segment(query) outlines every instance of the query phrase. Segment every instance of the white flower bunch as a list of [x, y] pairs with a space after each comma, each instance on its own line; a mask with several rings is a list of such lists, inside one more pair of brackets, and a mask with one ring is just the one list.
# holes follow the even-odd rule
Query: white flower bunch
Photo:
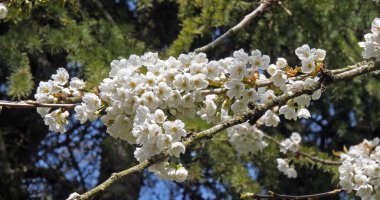
[[[290, 137], [282, 141], [279, 146], [280, 146], [280, 152], [286, 154], [288, 150], [289, 151], [296, 153], [300, 149], [300, 145], [299, 145], [302, 139], [301, 135], [299, 133], [295, 132], [293, 132]], [[280, 158], [278, 158], [276, 159], [278, 166], [278, 170], [283, 173], [289, 178], [295, 178], [297, 177], [297, 173], [293, 165], [289, 167], [288, 160]]]
[[317, 65], [315, 64], [324, 60], [326, 55], [326, 51], [321, 49], [314, 49], [316, 48], [309, 49], [311, 48], [307, 45], [305, 44], [302, 46], [297, 48], [295, 51], [296, 54], [301, 61], [302, 63], [301, 71], [304, 73], [310, 73], [314, 71]]
[[267, 145], [267, 144], [263, 139], [264, 133], [255, 126], [250, 125], [248, 122], [242, 124], [236, 125], [227, 129], [228, 135], [229, 137], [229, 141], [236, 150], [238, 153], [243, 154], [254, 153], [262, 151]]
[[162, 179], [173, 180], [177, 182], [183, 182], [187, 179], [188, 173], [188, 171], [180, 164], [170, 164], [170, 163], [166, 161], [151, 166], [151, 167], [148, 168], [149, 171], [155, 173], [158, 177]]
[[[320, 98], [322, 93], [321, 89], [317, 89], [311, 96], [306, 94], [296, 97], [293, 99], [288, 101], [286, 105], [281, 106], [279, 110], [279, 114], [283, 115], [285, 119], [292, 120], [296, 120], [299, 118], [306, 118], [306, 119], [311, 117], [311, 115], [307, 108], [310, 104], [311, 100], [316, 100]], [[304, 81], [290, 81], [290, 83], [286, 86], [288, 91], [294, 88], [304, 85], [310, 84], [316, 82], [320, 78], [317, 77], [313, 78], [308, 78]]]
[[[291, 80], [288, 71], [298, 72], [290, 68], [284, 58], [279, 58], [275, 64], [270, 65], [270, 58], [257, 50], [252, 51], [250, 55], [242, 50], [233, 52], [233, 57], [209, 61], [204, 53], [194, 53], [182, 54], [177, 58], [171, 57], [166, 60], [159, 59], [157, 53], [146, 53], [142, 56], [132, 55], [127, 59], [116, 60], [112, 61], [109, 77], [103, 80], [96, 93], [83, 92], [84, 82], [74, 77], [67, 87], [69, 76], [65, 69], [59, 69], [50, 81], [40, 83], [36, 96], [37, 101], [45, 103], [55, 103], [81, 101], [75, 108], [75, 117], [82, 123], [96, 120], [99, 116], [107, 128], [107, 132], [112, 136], [138, 145], [135, 154], [136, 159], [141, 162], [160, 153], [166, 153], [171, 156], [179, 157], [180, 154], [185, 152], [185, 147], [181, 141], [186, 134], [182, 120], [192, 118], [197, 115], [207, 123], [215, 123], [229, 118], [232, 113], [236, 114], [245, 111], [249, 102], [256, 104], [264, 104], [284, 92], [319, 81], [317, 77], [304, 80]], [[267, 144], [261, 140], [263, 135], [256, 127], [244, 124], [229, 129], [230, 142], [242, 153], [261, 151]], [[307, 118], [311, 115], [305, 107], [309, 106], [311, 99], [316, 99], [320, 97], [320, 92], [312, 95], [303, 95], [288, 102], [289, 109], [280, 108], [280, 114], [285, 115], [287, 119]], [[45, 120], [51, 130], [63, 132], [67, 121], [68, 112], [58, 109], [56, 113], [50, 115]], [[306, 58], [314, 57], [308, 61], [314, 66], [320, 66], [325, 56], [324, 50], [307, 50], [309, 46], [303, 45], [302, 55]], [[278, 110], [268, 110], [260, 120], [267, 126], [277, 126], [280, 121]], [[165, 167], [154, 168], [156, 173], [166, 178], [171, 168]], [[273, 81], [272, 85], [256, 88], [255, 81]], [[168, 166], [179, 165], [169, 162]], [[45, 110], [44, 117], [50, 110]], [[179, 180], [172, 177], [168, 179]], [[220, 91], [214, 93], [214, 89]], [[268, 79], [266, 73], [270, 75]]]
[[[69, 75], [67, 71], [63, 68], [59, 68], [56, 74], [53, 74], [50, 80], [46, 82], [40, 82], [35, 95], [34, 96], [38, 103], [60, 103], [73, 102], [77, 101], [81, 99], [83, 95], [83, 90], [85, 87], [85, 83], [83, 80], [76, 78], [72, 78], [69, 83]], [[67, 119], [69, 115], [69, 111], [62, 109], [57, 109], [49, 113], [52, 108], [45, 108], [41, 107], [37, 108], [37, 112], [44, 118], [46, 126], [47, 124], [50, 130], [63, 133], [67, 130], [64, 129], [68, 122]]]
[[375, 58], [378, 62], [380, 59], [380, 18], [375, 18], [372, 23], [371, 32], [373, 33], [369, 33], [364, 36], [365, 41], [363, 42], [359, 42], [359, 46], [365, 49], [364, 50], [362, 53], [363, 58], [367, 59], [371, 58]]
[[294, 153], [298, 151], [300, 147], [300, 145], [299, 145], [302, 139], [302, 138], [299, 133], [295, 132], [294, 131], [290, 137], [284, 140], [280, 143], [280, 152], [286, 154], [288, 150], [289, 151], [294, 152]]
[[295, 170], [293, 165], [289, 166], [288, 161], [288, 160], [280, 158], [278, 158], [276, 159], [277, 163], [277, 166], [278, 170], [284, 174], [289, 178], [295, 178], [297, 177], [297, 173], [296, 170]]
[[[304, 80], [290, 80], [286, 74], [289, 69], [287, 62], [284, 58], [278, 58], [276, 64], [271, 64], [266, 71], [271, 75], [270, 79], [276, 87], [280, 88], [282, 92], [286, 92], [296, 88], [308, 85], [318, 81], [319, 77], [311, 78], [309, 77]], [[288, 101], [286, 105], [280, 107], [278, 114], [284, 115], [285, 119], [292, 120], [290, 119], [296, 120], [299, 118], [308, 118], [311, 116], [309, 111], [306, 108], [310, 105], [310, 101], [320, 99], [322, 91], [319, 89], [311, 95], [304, 94], [300, 96]], [[321, 66], [326, 54], [325, 50], [319, 49], [312, 49], [306, 44], [296, 49], [296, 54], [302, 62], [301, 72], [306, 73], [310, 73], [315, 71], [317, 66]], [[263, 125], [276, 127], [280, 123], [280, 119], [274, 111], [268, 110], [259, 120]], [[256, 95], [259, 103], [265, 103], [276, 97], [276, 95], [273, 90], [265, 88], [259, 88]], [[259, 76], [263, 79], [266, 77]]]
[[357, 196], [364, 200], [375, 200], [380, 199], [380, 147], [379, 145], [380, 139], [376, 138], [371, 141], [365, 140], [361, 143], [357, 145], [353, 146], [349, 148], [348, 152], [341, 154], [341, 158], [342, 164], [339, 168], [339, 172], [340, 186], [349, 193], [355, 191]]
[[154, 113], [151, 114], [148, 107], [144, 106], [139, 106], [137, 110], [137, 115], [134, 120], [132, 134], [136, 140], [135, 142], [141, 146], [136, 149], [135, 154], [136, 159], [141, 162], [155, 155], [167, 150], [169, 154], [178, 158], [180, 154], [185, 152], [185, 146], [181, 142], [181, 138], [187, 135], [187, 133], [184, 128], [184, 123], [180, 120], [170, 121], [166, 121], [167, 117], [161, 109], [157, 109]]

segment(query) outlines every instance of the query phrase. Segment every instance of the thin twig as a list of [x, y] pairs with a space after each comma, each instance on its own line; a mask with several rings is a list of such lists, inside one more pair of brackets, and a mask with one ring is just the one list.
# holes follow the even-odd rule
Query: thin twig
[[[341, 165], [341, 162], [337, 161], [326, 160], [321, 158], [310, 155], [299, 150], [299, 151], [296, 152], [297, 154], [308, 158], [315, 162], [317, 162], [326, 165]], [[274, 138], [268, 135], [264, 134], [264, 137], [268, 139], [272, 142], [276, 144], [280, 147], [283, 147], [283, 145], [278, 141]]]
[[34, 101], [30, 100], [24, 101], [12, 101], [0, 100], [0, 107], [10, 108], [15, 109], [26, 109], [42, 107], [57, 108], [63, 108], [70, 109], [74, 108], [77, 104], [63, 104], [45, 103], [41, 103]]
[[83, 194], [75, 197], [74, 199], [79, 199], [81, 200], [86, 199], [90, 199], [96, 195], [97, 195], [103, 192], [108, 188], [114, 183], [121, 179], [121, 178], [133, 173], [141, 171], [146, 168], [156, 163], [158, 163], [165, 159], [166, 157], [160, 154], [160, 155], [155, 156], [150, 159], [140, 163], [139, 164], [125, 170], [115, 173], [114, 173], [105, 181], [99, 185]]
[[241, 194], [241, 199], [250, 199], [248, 198], [257, 199], [293, 199], [297, 200], [302, 199], [316, 199], [324, 197], [332, 196], [337, 194], [343, 191], [342, 189], [337, 189], [327, 192], [314, 194], [306, 195], [294, 195], [278, 194], [270, 191], [269, 194], [261, 194], [249, 193]]
[[110, 14], [104, 7], [102, 3], [98, 0], [92, 0], [96, 7], [102, 12], [105, 17], [112, 25], [116, 26], [117, 24], [114, 20], [112, 16]]
[[252, 20], [260, 14], [267, 8], [275, 3], [278, 0], [263, 0], [257, 8], [249, 14], [244, 17], [243, 20], [223, 34], [216, 39], [210, 43], [202, 47], [196, 49], [193, 51], [197, 53], [201, 52], [205, 52], [209, 50], [214, 48], [221, 43], [230, 36], [237, 32], [241, 29], [248, 25]]
[[284, 5], [282, 1], [279, 1], [278, 3], [283, 10], [284, 8], [284, 10], [289, 16], [293, 16], [292, 12]]
[[[279, 105], [284, 105], [289, 100], [304, 94], [308, 94], [315, 91], [323, 85], [326, 86], [335, 82], [352, 79], [356, 77], [376, 70], [380, 70], [380, 62], [376, 62], [372, 60], [368, 60], [357, 64], [356, 68], [337, 74], [330, 73], [332, 71], [323, 72], [320, 82], [316, 82], [293, 90], [276, 97], [272, 100], [261, 106], [258, 106], [249, 111], [244, 112], [220, 123], [208, 129], [192, 135], [184, 140], [183, 144], [188, 147], [197, 141], [203, 139], [211, 138], [219, 132], [235, 125], [249, 121], [254, 124], [267, 110]], [[98, 194], [103, 192], [115, 182], [124, 177], [132, 173], [140, 171], [152, 165], [160, 162], [169, 157], [167, 154], [160, 154], [135, 166], [117, 173], [113, 173], [109, 179], [94, 188], [83, 194], [75, 197], [75, 199], [84, 200], [90, 199]]]

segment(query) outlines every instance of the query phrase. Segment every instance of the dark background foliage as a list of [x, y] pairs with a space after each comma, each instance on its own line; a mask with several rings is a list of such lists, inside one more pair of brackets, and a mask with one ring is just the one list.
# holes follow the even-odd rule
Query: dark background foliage
[[[135, 0], [95, 0], [85, 1], [63, 0], [58, 1], [46, 0], [27, 1], [11, 0], [5, 2], [9, 10], [8, 18], [0, 21], [0, 99], [14, 100], [31, 99], [40, 80], [47, 80], [58, 67], [66, 67], [71, 74], [86, 79], [90, 86], [95, 86], [108, 75], [111, 60], [148, 51], [159, 52], [161, 59], [185, 53], [208, 43], [236, 24], [247, 14], [258, 6], [259, 1], [215, 0]], [[16, 110], [2, 109], [0, 115], [0, 199], [66, 199], [71, 192], [84, 192], [109, 177], [111, 173], [130, 167], [137, 163], [133, 156], [134, 147], [109, 136], [100, 121], [81, 125], [72, 118], [66, 134], [51, 133], [34, 110]], [[199, 142], [191, 147], [181, 159], [189, 170], [190, 179], [184, 183], [162, 181], [147, 172], [132, 175], [113, 186], [98, 199], [237, 199], [242, 192], [264, 192], [271, 190], [279, 193], [304, 194], [327, 191], [337, 187], [337, 168], [325, 167], [297, 157], [291, 158], [299, 174], [298, 179], [290, 180], [277, 171], [275, 158], [282, 156], [274, 146], [270, 145], [264, 152], [247, 156], [239, 156], [229, 144], [225, 133], [220, 133], [214, 139]], [[273, 62], [278, 57], [286, 57], [291, 65], [299, 65], [293, 50], [304, 43], [327, 50], [327, 67], [340, 68], [361, 61], [361, 49], [357, 44], [369, 30], [371, 21], [380, 14], [380, 5], [370, 0], [296, 0], [292, 1], [284, 0], [282, 6], [274, 6], [244, 29], [207, 54], [211, 58], [220, 58], [231, 55], [233, 51], [242, 48], [247, 51], [258, 49], [271, 56]], [[303, 135], [303, 151], [333, 160], [333, 151], [341, 151], [344, 145], [349, 146], [368, 138], [379, 136], [380, 123], [380, 85], [379, 76], [368, 75], [348, 82], [337, 84], [327, 89], [320, 100], [311, 104], [312, 118], [295, 122], [283, 119], [278, 128], [264, 128], [265, 132], [278, 138], [288, 137], [294, 130]], [[204, 129], [207, 125], [199, 121], [188, 122], [187, 127], [196, 130]], [[345, 198], [341, 196], [332, 199]], [[291, 12], [287, 13], [284, 7]]]

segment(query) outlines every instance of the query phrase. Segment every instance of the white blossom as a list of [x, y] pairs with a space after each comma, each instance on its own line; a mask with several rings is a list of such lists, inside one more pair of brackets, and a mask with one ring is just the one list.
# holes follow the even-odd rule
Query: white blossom
[[76, 77], [75, 77], [71, 79], [70, 84], [70, 88], [80, 90], [80, 89], [84, 89], [85, 85], [86, 85], [84, 81], [83, 80]]
[[188, 92], [191, 88], [191, 75], [189, 74], [182, 74], [184, 75], [179, 74], [177, 75], [176, 76], [174, 82], [173, 80], [173, 85], [179, 90]]
[[295, 51], [296, 54], [300, 60], [305, 60], [310, 57], [311, 53], [311, 51], [310, 47], [306, 44], [302, 45], [302, 46], [297, 48]]
[[246, 102], [250, 102], [248, 101], [255, 102], [257, 98], [257, 92], [255, 88], [250, 88], [252, 89], [248, 89], [244, 90], [242, 96], [241, 101]]
[[72, 192], [66, 200], [75, 200], [81, 195], [77, 193], [75, 191], [73, 194]]
[[269, 66], [267, 70], [268, 74], [270, 74], [272, 77], [274, 75], [277, 70], [278, 72], [279, 67], [273, 64], [269, 65]]
[[69, 76], [68, 72], [63, 68], [59, 68], [57, 71], [57, 74], [53, 74], [52, 77], [53, 80], [59, 85], [64, 85], [68, 82]]
[[197, 113], [201, 118], [209, 123], [216, 121], [215, 115], [217, 111], [217, 106], [214, 101], [215, 96], [213, 95], [208, 95], [207, 97], [206, 95], [206, 100], [204, 101], [203, 102], [204, 105]]
[[371, 27], [371, 31], [374, 33], [380, 33], [380, 18], [375, 18], [372, 23]]
[[180, 120], [176, 120], [173, 122], [167, 121], [163, 123], [163, 127], [164, 129], [166, 134], [171, 135], [173, 138], [173, 140], [178, 141], [181, 139], [179, 138], [186, 136], [187, 134], [184, 128], [185, 124]]
[[310, 105], [311, 97], [309, 95], [305, 94], [304, 94], [302, 95], [301, 95], [297, 97], [294, 98], [294, 102], [296, 102], [298, 106], [304, 106], [308, 107]]
[[175, 177], [174, 180], [178, 182], [184, 182], [186, 179], [188, 175], [188, 171], [183, 167], [182, 167], [178, 169], [177, 169], [175, 173]]
[[326, 51], [322, 49], [317, 49], [315, 52], [315, 59], [319, 61], [323, 61], [324, 60], [326, 55]]
[[179, 155], [185, 153], [185, 149], [186, 149], [183, 143], [181, 142], [175, 142], [171, 144], [169, 152], [170, 155], [174, 155], [175, 157], [179, 157]]
[[275, 71], [275, 72], [270, 79], [273, 83], [275, 86], [280, 87], [284, 86], [287, 80], [287, 77], [284, 71], [280, 70], [279, 70]]
[[298, 110], [297, 113], [297, 117], [301, 118], [305, 118], [307, 119], [311, 117], [310, 113], [306, 108], [302, 108]]
[[270, 57], [267, 55], [262, 55], [260, 50], [255, 50], [251, 52], [251, 56], [249, 58], [249, 62], [252, 66], [253, 69], [255, 69], [259, 68], [265, 70], [268, 68], [270, 61]]
[[42, 117], [46, 117], [44, 116], [49, 113], [51, 109], [52, 108], [39, 107], [35, 110], [37, 110], [37, 114], [38, 112]]
[[228, 89], [227, 94], [227, 95], [230, 99], [235, 98], [240, 98], [242, 96], [242, 92], [245, 88], [244, 84], [241, 82], [237, 80], [231, 80], [225, 83], [225, 88]]
[[206, 76], [203, 74], [197, 74], [191, 77], [191, 83], [194, 89], [201, 90], [201, 89], [205, 89], [208, 85], [208, 81], [206, 80]]
[[288, 65], [287, 60], [284, 58], [278, 58], [276, 64], [277, 67], [281, 69], [286, 68]]
[[66, 130], [65, 128], [68, 123], [68, 121], [67, 119], [69, 115], [69, 113], [70, 112], [59, 109], [56, 110], [46, 115], [45, 114], [44, 122], [45, 120], [45, 125], [47, 125], [49, 126], [49, 130], [56, 132], [64, 133]]
[[213, 80], [211, 79], [216, 79], [220, 77], [222, 70], [221, 66], [220, 65], [217, 61], [210, 61], [207, 65], [207, 78]]
[[101, 101], [99, 97], [93, 93], [85, 93], [82, 100], [83, 100], [83, 101], [86, 105], [86, 106], [89, 111], [94, 111], [98, 110], [101, 106]]
[[158, 85], [153, 88], [153, 90], [156, 96], [162, 100], [167, 100], [170, 96], [171, 90], [169, 86], [164, 82], [160, 82]]
[[278, 116], [273, 112], [271, 110], [267, 110], [265, 113], [260, 119], [266, 126], [270, 126], [277, 127], [278, 123], [279, 125], [280, 120]]
[[247, 64], [249, 59], [249, 57], [247, 53], [245, 53], [243, 49], [241, 49], [239, 50], [234, 52], [233, 55], [234, 59], [239, 63]]
[[301, 71], [304, 73], [310, 73], [314, 71], [315, 67], [315, 58], [314, 56], [310, 56], [302, 60], [302, 64]]
[[280, 114], [284, 115], [285, 119], [292, 120], [290, 119], [296, 120], [297, 118], [297, 114], [294, 107], [293, 106], [285, 105], [283, 106], [279, 109], [279, 114]]
[[5, 19], [7, 17], [8, 11], [7, 7], [2, 3], [0, 3], [0, 20], [3, 19]]
[[243, 63], [234, 63], [234, 64], [229, 66], [227, 72], [229, 73], [230, 79], [237, 80], [241, 81], [246, 75], [247, 71], [246, 69], [246, 65]]
[[320, 89], [316, 90], [314, 93], [313, 91], [312, 97], [311, 95], [312, 100], [317, 100], [321, 97], [322, 91], [323, 90]]
[[158, 100], [157, 98], [152, 91], [148, 91], [148, 92], [143, 93], [141, 97], [141, 101], [143, 105], [148, 107], [148, 108], [152, 109], [152, 110], [157, 108], [158, 106]]
[[363, 58], [367, 59], [371, 58], [375, 58], [378, 62], [380, 59], [380, 18], [375, 18], [372, 23], [372, 25], [371, 29], [372, 33], [369, 33], [364, 36], [365, 40], [364, 42], [359, 42], [359, 46], [365, 49], [364, 50], [362, 53]]

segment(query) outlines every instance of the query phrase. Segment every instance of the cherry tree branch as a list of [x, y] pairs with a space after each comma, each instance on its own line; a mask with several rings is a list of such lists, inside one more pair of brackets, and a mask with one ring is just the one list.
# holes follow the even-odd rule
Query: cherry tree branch
[[[296, 154], [306, 157], [315, 162], [318, 162], [325, 165], [341, 165], [341, 162], [339, 161], [326, 160], [321, 158], [310, 155], [299, 150], [299, 151], [296, 152]], [[284, 146], [278, 141], [274, 138], [268, 135], [264, 134], [264, 137], [268, 139], [272, 142], [276, 144], [280, 147]]]
[[[319, 89], [322, 85], [325, 86], [340, 81], [349, 80], [361, 75], [377, 70], [380, 70], [380, 61], [376, 62], [372, 60], [357, 63], [354, 68], [340, 73], [334, 74], [328, 70], [322, 70], [320, 81], [309, 85], [294, 89], [276, 97], [272, 100], [263, 105], [257, 106], [248, 111], [241, 113], [206, 130], [193, 134], [184, 140], [183, 144], [188, 147], [197, 141], [203, 139], [211, 138], [219, 132], [235, 125], [248, 121], [251, 123], [255, 123], [267, 110], [279, 105], [284, 105], [287, 101], [303, 94], [309, 94]], [[113, 173], [109, 179], [85, 193], [77, 196], [74, 199], [86, 200], [91, 198], [98, 194], [103, 192], [115, 182], [124, 177], [132, 173], [140, 171], [152, 165], [160, 162], [169, 157], [167, 154], [159, 154], [150, 159], [130, 168], [117, 173]]]
[[223, 34], [216, 39], [210, 43], [202, 47], [196, 49], [193, 51], [197, 53], [201, 52], [205, 52], [209, 50], [214, 48], [221, 43], [226, 39], [246, 26], [255, 18], [261, 14], [266, 9], [278, 1], [276, 0], [262, 0], [259, 6], [253, 11], [249, 14], [244, 17], [243, 20]]
[[24, 101], [18, 101], [20, 102], [12, 101], [0, 100], [0, 107], [10, 108], [19, 109], [37, 108], [40, 107], [59, 108], [73, 109], [77, 104], [63, 104], [45, 103], [41, 103], [34, 101], [30, 100]]
[[248, 121], [251, 123], [255, 123], [267, 110], [280, 105], [285, 105], [287, 101], [303, 94], [310, 94], [319, 89], [322, 85], [326, 86], [335, 82], [342, 81], [354, 78], [361, 75], [380, 69], [380, 61], [376, 62], [371, 60], [358, 63], [354, 69], [337, 74], [333, 74], [328, 70], [322, 71], [322, 76], [319, 82], [312, 83], [312, 84], [294, 89], [274, 98], [272, 101], [270, 101], [263, 105], [256, 106], [252, 110], [244, 112], [235, 116], [228, 120], [222, 122], [207, 130], [194, 134], [185, 140], [184, 143], [187, 146], [199, 139], [210, 138], [218, 132], [235, 125]]
[[112, 173], [112, 175], [105, 181], [99, 185], [83, 194], [78, 196], [76, 196], [72, 199], [79, 200], [85, 200], [90, 199], [96, 195], [97, 195], [106, 191], [111, 185], [119, 180], [124, 177], [132, 173], [138, 172], [143, 170], [148, 167], [156, 163], [158, 163], [164, 160], [167, 156], [160, 154], [158, 155], [152, 157], [152, 158], [140, 163], [139, 164], [125, 170], [116, 173]]
[[324, 197], [332, 196], [342, 192], [342, 189], [337, 189], [327, 192], [314, 194], [306, 195], [292, 195], [278, 194], [270, 191], [269, 194], [263, 194], [247, 193], [240, 195], [241, 199], [251, 199], [249, 198], [256, 199], [291, 199], [295, 200], [302, 199], [316, 199]]

